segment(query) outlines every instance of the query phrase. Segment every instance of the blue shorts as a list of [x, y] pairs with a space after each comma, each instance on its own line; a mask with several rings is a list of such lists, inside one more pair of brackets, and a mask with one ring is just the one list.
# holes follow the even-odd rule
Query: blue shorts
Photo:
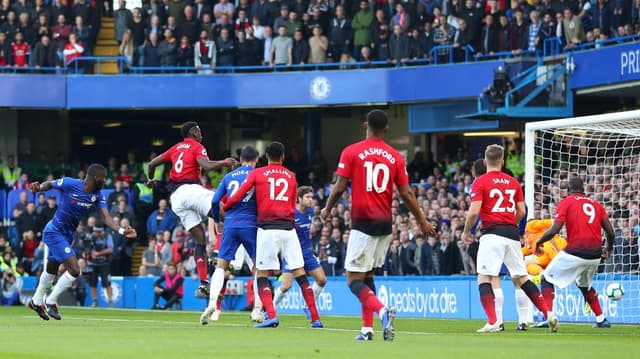
[[504, 263], [503, 263], [499, 273], [500, 276], [504, 276], [505, 275], [510, 276], [509, 270], [508, 269]]
[[257, 228], [225, 228], [223, 233], [219, 250], [219, 258], [229, 261], [235, 259], [235, 254], [241, 243], [249, 255], [250, 258], [255, 259], [256, 257], [256, 242]]
[[[311, 248], [303, 248], [302, 251], [304, 262], [304, 270], [308, 273], [320, 267], [320, 263], [313, 253]], [[291, 273], [290, 269], [284, 258], [282, 258], [282, 273]]]
[[49, 221], [43, 232], [43, 240], [48, 248], [48, 261], [59, 263], [63, 263], [68, 258], [77, 255], [71, 246], [70, 241], [72, 237], [72, 233], [65, 233], [57, 229]]

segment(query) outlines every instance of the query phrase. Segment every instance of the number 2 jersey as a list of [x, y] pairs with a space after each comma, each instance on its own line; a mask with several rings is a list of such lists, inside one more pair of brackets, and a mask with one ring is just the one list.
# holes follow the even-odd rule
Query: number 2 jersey
[[[212, 202], [212, 215], [215, 222], [219, 224], [219, 206], [224, 197], [230, 198], [239, 188], [249, 174], [254, 168], [250, 166], [241, 166], [225, 175], [216, 190]], [[238, 204], [225, 213], [225, 228], [256, 228], [256, 202], [252, 189]]]
[[519, 240], [518, 224], [516, 218], [516, 204], [524, 201], [523, 191], [519, 182], [514, 178], [500, 171], [490, 171], [479, 177], [473, 182], [471, 193], [471, 202], [482, 201], [480, 216], [482, 219], [482, 233], [490, 233], [500, 235], [515, 240]]
[[352, 196], [352, 206], [351, 210], [352, 222], [352, 228], [372, 236], [386, 235], [391, 234], [392, 226], [392, 214], [391, 209], [394, 184], [400, 186], [409, 184], [404, 158], [394, 149], [381, 139], [368, 138], [360, 142], [351, 145], [345, 148], [341, 155], [336, 174], [351, 180]]
[[240, 187], [227, 201], [224, 206], [224, 210], [228, 211], [244, 198], [251, 190], [255, 189], [255, 194], [257, 209], [257, 223], [259, 228], [266, 229], [276, 229], [289, 230], [294, 229], [294, 211], [297, 194], [297, 186], [296, 177], [294, 173], [283, 166], [278, 164], [270, 164], [264, 167], [257, 168], [250, 172], [245, 181]]
[[567, 235], [566, 237], [567, 245], [564, 250], [568, 253], [586, 259], [595, 259], [600, 258], [602, 251], [602, 220], [609, 217], [601, 204], [581, 194], [573, 194], [566, 197], [558, 203], [555, 216], [555, 221], [565, 223]]

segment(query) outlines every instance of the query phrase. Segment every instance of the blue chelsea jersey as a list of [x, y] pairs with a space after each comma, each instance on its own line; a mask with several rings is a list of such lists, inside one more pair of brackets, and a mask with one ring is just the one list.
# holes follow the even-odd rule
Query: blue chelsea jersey
[[313, 213], [313, 208], [308, 208], [303, 214], [296, 208], [294, 212], [295, 218], [295, 228], [300, 242], [301, 248], [311, 248], [310, 229], [314, 212]]
[[69, 233], [75, 231], [80, 221], [86, 214], [91, 207], [95, 205], [100, 209], [107, 208], [106, 200], [104, 196], [98, 191], [91, 193], [85, 191], [83, 180], [65, 177], [53, 181], [53, 188], [61, 192], [60, 202], [57, 210], [51, 222], [54, 227], [61, 231]]
[[[239, 204], [228, 210], [225, 214], [225, 228], [244, 228], [257, 226], [256, 209], [256, 202], [253, 189], [241, 200]], [[229, 198], [233, 195], [244, 181], [248, 175], [254, 168], [250, 166], [241, 166], [225, 175], [216, 190], [212, 202], [212, 209], [214, 221], [217, 223], [219, 222], [219, 214], [220, 202], [224, 197]]]

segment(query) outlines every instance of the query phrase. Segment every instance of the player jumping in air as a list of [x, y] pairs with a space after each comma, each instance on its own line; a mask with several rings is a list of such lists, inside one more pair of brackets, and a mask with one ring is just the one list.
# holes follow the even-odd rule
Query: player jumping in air
[[378, 314], [382, 322], [384, 341], [392, 341], [395, 335], [394, 324], [395, 308], [386, 306], [375, 296], [374, 269], [383, 265], [390, 241], [392, 229], [392, 216], [391, 209], [394, 183], [397, 187], [400, 195], [407, 207], [415, 217], [423, 234], [434, 234], [434, 227], [426, 221], [418, 206], [414, 193], [410, 188], [404, 158], [383, 140], [388, 128], [388, 118], [385, 112], [377, 109], [367, 113], [365, 126], [367, 133], [366, 139], [346, 147], [341, 155], [337, 171], [337, 181], [321, 214], [323, 218], [327, 218], [332, 208], [345, 190], [350, 179], [352, 190], [352, 228], [348, 240], [345, 267], [347, 274], [347, 283], [353, 294], [361, 301], [363, 325], [361, 331], [355, 340], [373, 340], [373, 318], [374, 312]]
[[522, 255], [518, 227], [518, 223], [526, 214], [522, 189], [516, 179], [501, 171], [504, 164], [504, 149], [498, 145], [489, 145], [485, 151], [486, 173], [476, 179], [473, 183], [470, 196], [472, 201], [470, 206], [461, 238], [465, 239], [469, 236], [469, 232], [479, 214], [482, 218], [482, 235], [479, 241], [477, 264], [478, 279], [481, 303], [488, 317], [488, 323], [478, 332], [498, 332], [500, 328], [496, 315], [495, 304], [495, 297], [491, 282], [499, 275], [501, 266], [505, 264], [516, 287], [522, 289], [538, 309], [545, 315], [553, 332], [558, 331], [558, 320], [554, 313], [548, 310], [545, 301], [537, 287], [528, 278], [525, 263]]
[[[79, 275], [80, 271], [76, 255], [70, 244], [74, 233], [81, 219], [95, 204], [98, 208], [106, 225], [114, 231], [129, 238], [134, 238], [138, 235], [132, 227], [122, 228], [114, 222], [109, 214], [105, 198], [100, 192], [105, 183], [106, 171], [105, 167], [99, 164], [92, 164], [88, 167], [85, 179], [77, 179], [66, 177], [42, 183], [34, 182], [30, 184], [30, 190], [35, 193], [54, 189], [61, 192], [61, 200], [58, 208], [52, 220], [48, 222], [43, 232], [43, 240], [49, 250], [48, 259], [45, 271], [41, 274], [39, 282], [32, 300], [28, 303], [28, 307], [33, 310], [44, 320], [52, 318], [58, 320], [62, 319], [57, 307], [57, 300], [60, 294], [70, 287]], [[45, 300], [45, 295], [56, 276], [60, 264], [64, 264], [66, 270]]]
[[268, 316], [262, 323], [258, 324], [256, 328], [278, 327], [279, 322], [272, 299], [272, 292], [268, 279], [269, 271], [280, 270], [280, 262], [278, 256], [280, 252], [289, 265], [296, 280], [302, 289], [302, 294], [311, 313], [312, 327], [321, 329], [322, 325], [315, 304], [313, 289], [309, 283], [304, 268], [304, 262], [299, 240], [294, 229], [294, 212], [296, 200], [297, 186], [295, 174], [283, 166], [285, 150], [284, 145], [278, 142], [273, 142], [267, 146], [266, 151], [268, 165], [251, 171], [245, 181], [235, 193], [229, 198], [224, 206], [224, 210], [228, 211], [245, 198], [250, 191], [255, 191], [257, 210], [256, 267], [258, 271], [258, 292]]
[[[536, 244], [536, 251], [541, 253], [543, 244], [553, 238], [562, 228], [566, 223], [567, 231], [567, 246], [553, 258], [542, 274], [541, 287], [547, 306], [551, 310], [555, 296], [554, 284], [563, 289], [575, 281], [582, 294], [596, 316], [596, 323], [593, 327], [608, 328], [612, 327], [604, 315], [598, 299], [597, 293], [592, 286], [592, 279], [597, 270], [601, 258], [607, 259], [612, 251], [615, 236], [614, 231], [605, 210], [601, 204], [585, 196], [582, 179], [574, 177], [569, 180], [569, 195], [558, 203], [553, 225], [541, 237]], [[605, 231], [607, 240], [606, 247], [602, 248], [601, 229]]]
[[[238, 205], [226, 212], [217, 262], [215, 271], [212, 276], [209, 305], [201, 315], [200, 322], [204, 325], [208, 324], [210, 315], [214, 321], [218, 320], [221, 312], [217, 305], [221, 298], [225, 280], [225, 274], [230, 262], [236, 257], [236, 251], [243, 246], [255, 266], [256, 250], [256, 235], [257, 231], [256, 218], [256, 201], [253, 191], [250, 191], [241, 201]], [[246, 146], [241, 150], [240, 159], [242, 165], [224, 176], [216, 191], [212, 201], [210, 214], [217, 227], [220, 223], [220, 203], [225, 196], [230, 197], [238, 190], [249, 174], [256, 166], [258, 158], [258, 153], [256, 149], [250, 146]], [[252, 318], [255, 321], [262, 321], [261, 309], [262, 305], [259, 296], [255, 296]], [[257, 288], [254, 279], [254, 293]]]
[[[313, 215], [313, 210], [312, 206], [313, 198], [313, 188], [308, 186], [303, 186], [298, 188], [297, 197], [297, 203], [295, 211], [295, 224], [296, 230], [300, 243], [304, 260], [304, 268], [305, 272], [314, 278], [313, 291], [316, 302], [326, 283], [326, 276], [318, 260], [313, 254], [310, 236], [311, 219]], [[292, 284], [293, 275], [290, 268], [285, 260], [283, 260], [282, 283], [275, 291], [274, 300], [274, 305], [277, 305], [281, 301]], [[310, 320], [310, 313], [305, 305], [303, 309]]]

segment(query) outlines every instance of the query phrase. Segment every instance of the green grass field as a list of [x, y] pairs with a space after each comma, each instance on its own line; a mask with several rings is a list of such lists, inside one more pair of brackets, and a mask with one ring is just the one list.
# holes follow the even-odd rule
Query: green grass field
[[102, 358], [316, 358], [338, 359], [401, 358], [507, 358], [511, 359], [530, 358], [544, 359], [557, 358], [635, 358], [640, 348], [640, 327], [616, 325], [611, 329], [593, 329], [590, 325], [561, 324], [560, 332], [553, 334], [546, 329], [531, 329], [527, 332], [515, 332], [515, 323], [506, 323], [507, 332], [478, 334], [474, 331], [484, 323], [476, 321], [401, 318], [396, 320], [396, 341], [383, 342], [378, 320], [374, 342], [357, 342], [353, 340], [360, 326], [360, 319], [348, 317], [323, 317], [325, 329], [309, 329], [303, 316], [281, 316], [281, 326], [276, 329], [253, 329], [248, 313], [224, 312], [220, 321], [203, 327], [198, 323], [200, 313], [71, 308], [61, 308], [62, 321], [43, 321], [33, 312], [24, 307], [0, 307], [0, 358], [81, 358], [85, 359]]

